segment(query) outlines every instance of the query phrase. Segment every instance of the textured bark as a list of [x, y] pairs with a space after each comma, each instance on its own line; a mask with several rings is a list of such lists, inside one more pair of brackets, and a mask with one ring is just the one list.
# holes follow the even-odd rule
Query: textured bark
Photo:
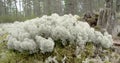
[[100, 12], [100, 14], [98, 20], [98, 24], [97, 22], [98, 26], [100, 26], [101, 28], [105, 28], [106, 29], [108, 23], [106, 22], [108, 22], [109, 12], [110, 12], [109, 9], [102, 9]]
[[120, 0], [116, 0], [116, 11], [119, 12], [120, 12]]
[[100, 11], [100, 14], [97, 25], [101, 27], [102, 28], [106, 29], [108, 32], [108, 33], [112, 34], [113, 32], [114, 26], [115, 28], [116, 21], [116, 17], [115, 10], [113, 10], [113, 0], [105, 0], [106, 2], [106, 8]]

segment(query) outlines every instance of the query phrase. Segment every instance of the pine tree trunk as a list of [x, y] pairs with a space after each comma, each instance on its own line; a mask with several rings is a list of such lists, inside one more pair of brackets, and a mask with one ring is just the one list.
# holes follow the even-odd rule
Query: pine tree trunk
[[100, 28], [105, 29], [109, 32], [107, 33], [113, 34], [113, 30], [115, 26], [116, 22], [116, 17], [115, 10], [113, 8], [113, 0], [105, 0], [106, 2], [106, 8], [100, 11], [100, 15], [98, 19], [98, 23], [97, 24]]
[[120, 12], [120, 0], [116, 0], [116, 8], [117, 6], [116, 11], [119, 12]]

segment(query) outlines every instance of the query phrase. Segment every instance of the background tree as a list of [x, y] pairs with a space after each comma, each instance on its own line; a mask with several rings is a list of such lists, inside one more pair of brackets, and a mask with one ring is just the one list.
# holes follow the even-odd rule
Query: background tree
[[52, 10], [51, 6], [52, 4], [51, 0], [43, 0], [43, 14], [48, 15], [49, 15], [53, 12], [52, 11], [51, 8]]
[[62, 5], [62, 0], [51, 0], [52, 5], [51, 3], [52, 8], [51, 6], [52, 12], [53, 13], [58, 13], [59, 15], [63, 15], [63, 11], [62, 8], [63, 10]]
[[70, 14], [70, 13], [74, 15], [74, 14], [78, 14], [79, 9], [78, 4], [79, 4], [79, 0], [65, 0], [65, 9], [64, 13], [66, 14]]
[[[23, 21], [27, 19], [37, 17], [41, 17], [43, 15], [51, 15], [53, 13], [58, 13], [60, 15], [69, 14], [73, 14], [73, 15], [77, 14], [78, 15], [83, 16], [83, 14], [89, 11], [90, 12], [99, 12], [97, 11], [101, 8], [105, 8], [104, 7], [105, 0], [0, 0], [0, 21], [4, 22], [9, 21], [21, 20]], [[119, 6], [120, 8], [119, 1], [120, 0], [115, 0], [116, 2], [115, 4], [117, 12], [119, 11]]]
[[116, 11], [119, 12], [120, 12], [120, 0], [116, 0]]
[[42, 13], [41, 9], [42, 11], [41, 6], [41, 0], [32, 0], [33, 2], [33, 11], [35, 16], [41, 16], [42, 14]]
[[32, 14], [32, 1], [30, 0], [23, 0], [23, 4], [24, 14], [26, 16], [31, 16]]

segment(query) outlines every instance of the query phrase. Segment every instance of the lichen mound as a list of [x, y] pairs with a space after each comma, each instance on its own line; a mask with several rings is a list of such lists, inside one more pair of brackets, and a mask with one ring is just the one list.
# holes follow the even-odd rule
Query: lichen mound
[[103, 35], [101, 32], [93, 30], [95, 29], [91, 27], [90, 27], [88, 23], [86, 22], [78, 21], [76, 17], [72, 15], [68, 15], [60, 16], [57, 14], [53, 14], [50, 16], [45, 15], [40, 18], [37, 18], [29, 20], [22, 22], [15, 22], [8, 25], [3, 25], [2, 27], [8, 34], [7, 41], [8, 39], [7, 45], [8, 49], [10, 49], [17, 50], [21, 52], [26, 51], [30, 51], [28, 52], [34, 53], [40, 51], [44, 53], [47, 52], [52, 52], [54, 49], [55, 45], [57, 46], [56, 42], [57, 43], [58, 42], [64, 46], [69, 45], [81, 46], [86, 44], [87, 42], [91, 42], [95, 44], [100, 44], [104, 47], [106, 48], [110, 48], [113, 44], [113, 40], [111, 35], [109, 35], [106, 31]]

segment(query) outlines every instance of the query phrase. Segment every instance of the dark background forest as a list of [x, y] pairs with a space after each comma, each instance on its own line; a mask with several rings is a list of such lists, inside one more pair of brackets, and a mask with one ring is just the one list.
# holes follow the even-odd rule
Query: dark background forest
[[[81, 16], [84, 15], [85, 12], [94, 12], [98, 13], [100, 9], [103, 9], [104, 8], [106, 4], [105, 5], [105, 0], [0, 0], [0, 22], [7, 22], [20, 21], [24, 21], [24, 20], [33, 18], [37, 17], [41, 17], [43, 15], [51, 15], [52, 13], [56, 13], [60, 15], [69, 14], [77, 15]], [[120, 4], [120, 0], [113, 0], [114, 7], [114, 11], [115, 9], [117, 13], [119, 16]]]

